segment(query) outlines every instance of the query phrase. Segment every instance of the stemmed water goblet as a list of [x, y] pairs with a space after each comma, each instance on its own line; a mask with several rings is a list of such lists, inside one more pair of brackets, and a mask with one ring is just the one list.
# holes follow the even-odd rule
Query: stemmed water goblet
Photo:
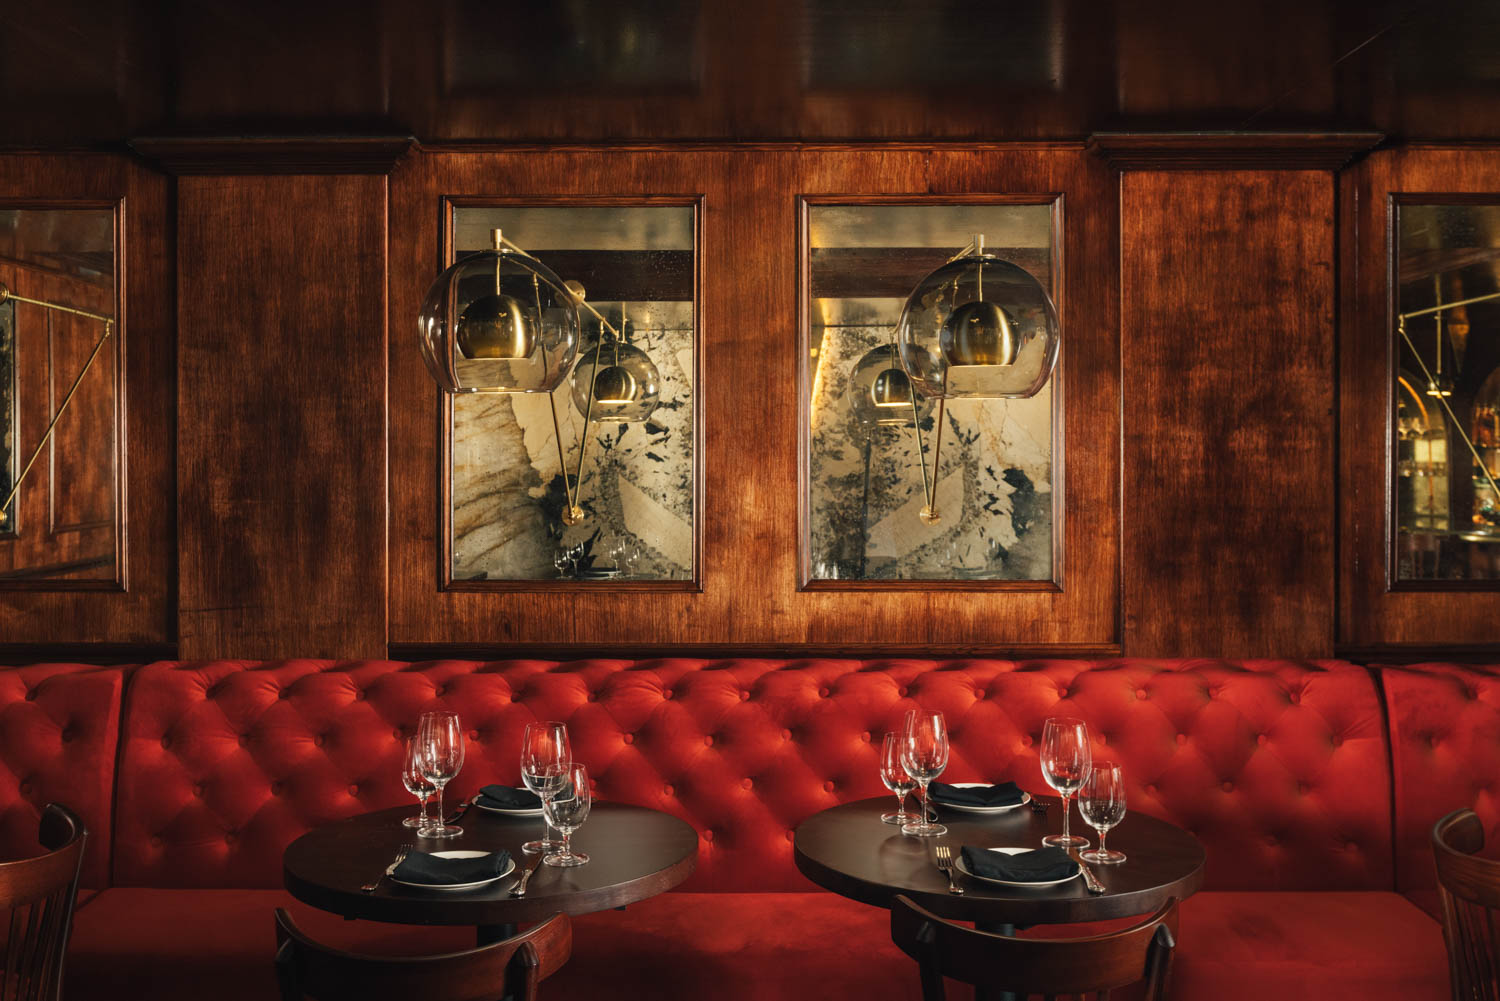
[[444, 711], [423, 713], [420, 719], [416, 740], [420, 769], [424, 778], [436, 788], [437, 814], [428, 825], [418, 829], [419, 835], [432, 838], [448, 838], [462, 834], [462, 828], [443, 823], [443, 789], [462, 769], [465, 754], [463, 733], [459, 719], [455, 713]]
[[1063, 830], [1061, 835], [1050, 835], [1042, 839], [1043, 845], [1067, 849], [1088, 847], [1089, 841], [1085, 838], [1071, 835], [1069, 829], [1069, 800], [1083, 784], [1089, 773], [1091, 762], [1091, 752], [1087, 727], [1083, 721], [1075, 718], [1053, 718], [1047, 720], [1044, 726], [1040, 758], [1044, 780], [1060, 794], [1062, 802]]
[[583, 764], [573, 763], [564, 771], [564, 785], [543, 800], [544, 815], [548, 824], [560, 832], [563, 838], [558, 851], [545, 855], [543, 861], [548, 865], [558, 867], [572, 867], [586, 864], [590, 860], [588, 855], [571, 850], [571, 835], [586, 821], [591, 809], [591, 795], [587, 772]]
[[406, 740], [404, 755], [402, 778], [405, 788], [420, 801], [420, 814], [405, 818], [402, 822], [404, 826], [420, 829], [428, 826], [427, 803], [437, 788], [423, 775], [417, 741], [415, 737]]
[[1126, 814], [1126, 793], [1122, 770], [1118, 764], [1108, 761], [1094, 762], [1078, 794], [1080, 812], [1086, 822], [1099, 832], [1099, 847], [1081, 852], [1080, 856], [1087, 861], [1099, 864], [1114, 864], [1126, 861], [1125, 853], [1107, 849], [1106, 838], [1108, 831], [1121, 822]]
[[526, 725], [523, 735], [520, 765], [523, 784], [543, 801], [544, 838], [523, 843], [522, 850], [527, 853], [550, 852], [562, 848], [564, 843], [550, 838], [551, 827], [546, 808], [547, 799], [565, 786], [572, 761], [570, 742], [565, 725], [557, 722], [535, 722]]
[[901, 828], [902, 834], [921, 837], [939, 836], [947, 832], [947, 827], [929, 821], [928, 785], [942, 773], [946, 766], [949, 754], [949, 739], [945, 720], [941, 712], [916, 709], [907, 711], [903, 732], [901, 763], [907, 773], [921, 789], [922, 814], [917, 823], [905, 823]]
[[917, 819], [906, 811], [906, 797], [916, 787], [916, 783], [907, 772], [902, 763], [903, 735], [896, 733], [885, 733], [883, 741], [880, 764], [880, 776], [883, 783], [899, 799], [897, 812], [883, 814], [881, 820], [886, 824], [903, 825]]

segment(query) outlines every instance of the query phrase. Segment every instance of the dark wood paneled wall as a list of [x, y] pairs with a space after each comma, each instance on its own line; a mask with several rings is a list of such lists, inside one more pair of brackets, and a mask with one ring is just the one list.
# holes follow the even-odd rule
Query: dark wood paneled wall
[[1125, 646], [1129, 653], [1148, 656], [1318, 656], [1333, 651], [1334, 428], [1334, 183], [1328, 171], [1239, 170], [1217, 171], [1131, 170], [1121, 183], [1124, 460]]
[[179, 652], [183, 657], [381, 656], [385, 651], [386, 537], [386, 339], [385, 316], [386, 182], [383, 176], [294, 174], [281, 176], [190, 176], [179, 178], [177, 197], [179, 338], [178, 373]]

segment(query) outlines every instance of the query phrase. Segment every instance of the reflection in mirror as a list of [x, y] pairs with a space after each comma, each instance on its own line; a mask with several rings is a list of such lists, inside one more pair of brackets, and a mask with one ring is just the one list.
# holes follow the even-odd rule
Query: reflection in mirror
[[112, 208], [0, 208], [0, 283], [8, 292], [0, 306], [0, 586], [46, 586], [46, 581], [117, 583], [120, 498], [118, 399], [119, 337], [104, 337], [115, 314], [115, 214]]
[[1397, 229], [1394, 421], [1395, 572], [1397, 581], [1500, 580], [1500, 321], [1500, 205], [1470, 203], [1397, 205]]
[[[553, 394], [456, 394], [452, 399], [450, 492], [451, 579], [455, 581], [691, 581], [694, 577], [695, 541], [695, 206], [654, 204], [649, 206], [457, 207], [452, 218], [455, 259], [490, 247], [495, 228], [566, 281], [580, 284], [589, 308], [581, 308], [582, 338], [571, 372]], [[578, 524], [564, 523], [570, 487], [583, 514]]]
[[[984, 250], [1026, 271], [1055, 299], [1054, 208], [1047, 203], [975, 205], [808, 205], [808, 425], [809, 580], [953, 580], [1050, 581], [1054, 578], [1053, 391], [1050, 383], [1027, 399], [949, 398], [941, 409], [920, 393], [901, 365], [894, 332], [904, 303], [923, 278], [962, 251], [976, 233], [984, 236]], [[928, 477], [935, 485], [935, 520], [924, 516]], [[941, 447], [933, 450], [937, 420], [943, 420]], [[1005, 314], [1023, 325], [1021, 314]]]

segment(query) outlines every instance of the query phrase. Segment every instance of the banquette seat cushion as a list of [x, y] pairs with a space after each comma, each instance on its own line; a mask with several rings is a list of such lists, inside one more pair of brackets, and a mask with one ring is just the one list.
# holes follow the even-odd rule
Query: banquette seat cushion
[[[519, 734], [532, 719], [565, 720], [600, 797], [658, 808], [686, 819], [700, 834], [698, 869], [679, 892], [578, 921], [573, 962], [549, 987], [554, 997], [628, 996], [803, 997], [814, 983], [840, 983], [869, 998], [911, 996], [915, 977], [889, 941], [885, 913], [817, 890], [794, 866], [791, 835], [802, 818], [839, 802], [884, 794], [876, 766], [880, 740], [915, 705], [944, 711], [953, 737], [949, 780], [1010, 779], [1042, 792], [1037, 746], [1045, 718], [1066, 713], [1090, 720], [1097, 756], [1118, 758], [1128, 775], [1131, 809], [1163, 817], [1193, 831], [1209, 849], [1205, 892], [1186, 902], [1179, 967], [1194, 996], [1254, 997], [1255, 963], [1279, 962], [1254, 943], [1297, 939], [1326, 961], [1263, 971], [1331, 997], [1381, 996], [1391, 983], [1440, 983], [1445, 965], [1437, 926], [1396, 893], [1390, 757], [1380, 693], [1370, 671], [1344, 662], [663, 659], [624, 661], [157, 663], [133, 670], [124, 688], [111, 843], [111, 886], [79, 910], [71, 993], [135, 963], [158, 997], [202, 996], [176, 973], [194, 966], [187, 953], [218, 955], [220, 981], [250, 990], [270, 946], [270, 908], [282, 902], [280, 858], [286, 843], [320, 823], [410, 801], [399, 783], [399, 757], [421, 711], [442, 706], [459, 712], [469, 732], [468, 762], [449, 790], [460, 797], [491, 781], [516, 782]], [[327, 934], [348, 945], [444, 936], [333, 920]], [[1339, 926], [1355, 916], [1370, 934]]]

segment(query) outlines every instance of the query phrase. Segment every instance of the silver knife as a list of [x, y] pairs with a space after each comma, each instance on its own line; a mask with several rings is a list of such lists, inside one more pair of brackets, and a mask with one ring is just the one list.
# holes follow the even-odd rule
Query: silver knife
[[510, 892], [510, 896], [515, 897], [521, 897], [525, 895], [528, 882], [531, 877], [541, 862], [544, 853], [539, 853], [527, 869], [525, 869], [516, 885]]
[[1085, 881], [1086, 886], [1089, 892], [1095, 894], [1104, 894], [1106, 889], [1097, 878], [1091, 869], [1082, 859], [1075, 849], [1069, 853], [1078, 865]]

